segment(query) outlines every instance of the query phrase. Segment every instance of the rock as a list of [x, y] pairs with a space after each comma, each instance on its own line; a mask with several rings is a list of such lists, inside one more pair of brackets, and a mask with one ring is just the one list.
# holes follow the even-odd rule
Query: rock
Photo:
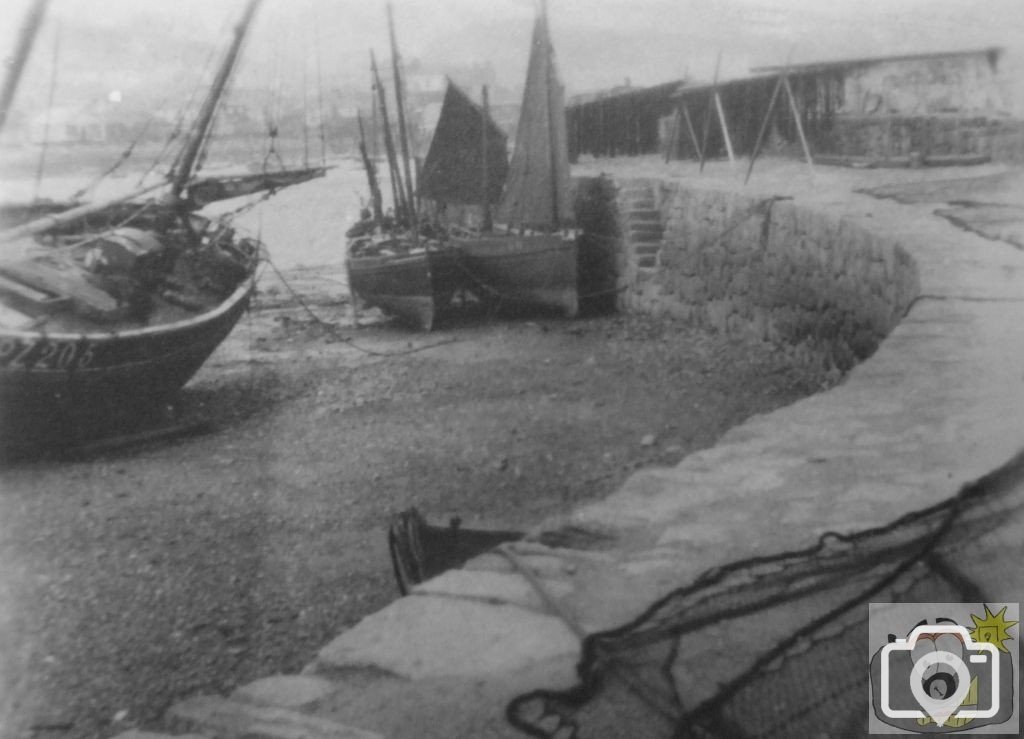
[[650, 447], [655, 445], [656, 441], [656, 436], [653, 434], [647, 434], [641, 438], [641, 446], [646, 447]]
[[232, 699], [242, 702], [298, 710], [314, 710], [326, 697], [338, 691], [338, 686], [326, 679], [302, 675], [279, 675], [260, 679], [239, 688], [232, 695]]
[[[571, 630], [558, 618], [543, 615], [512, 605], [494, 605], [468, 600], [422, 595], [399, 599], [342, 634], [321, 650], [317, 658], [316, 669], [322, 671], [348, 667], [375, 667], [412, 679], [448, 676], [477, 676], [511, 672], [543, 660], [569, 656], [575, 659], [579, 652], [579, 641]], [[573, 672], [571, 660], [566, 662], [570, 680]]]
[[168, 713], [167, 719], [173, 727], [201, 731], [226, 739], [293, 739], [298, 736], [307, 739], [381, 739], [379, 734], [309, 715], [281, 708], [257, 706], [212, 696], [198, 696], [174, 705]]

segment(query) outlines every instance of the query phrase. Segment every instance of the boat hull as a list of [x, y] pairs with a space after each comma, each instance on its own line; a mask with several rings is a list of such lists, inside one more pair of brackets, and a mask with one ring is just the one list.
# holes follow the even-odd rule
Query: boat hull
[[346, 264], [351, 292], [369, 306], [377, 307], [407, 324], [424, 331], [431, 331], [436, 320], [449, 306], [456, 290], [461, 286], [461, 271], [456, 252], [446, 249], [421, 251], [413, 254], [348, 257]]
[[79, 442], [83, 434], [118, 432], [108, 425], [133, 412], [156, 407], [183, 387], [229, 334], [249, 304], [255, 283], [249, 278], [218, 306], [196, 317], [164, 325], [112, 332], [52, 333], [0, 329], [0, 442], [6, 448], [42, 442]]
[[460, 241], [459, 248], [464, 269], [483, 299], [560, 311], [567, 317], [575, 317], [578, 312], [578, 250], [575, 238], [569, 238], [556, 234], [499, 234], [477, 237]]

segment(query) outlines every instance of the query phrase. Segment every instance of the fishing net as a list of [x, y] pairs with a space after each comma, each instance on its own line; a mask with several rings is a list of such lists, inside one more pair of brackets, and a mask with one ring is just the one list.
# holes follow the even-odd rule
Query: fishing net
[[506, 709], [509, 722], [529, 735], [553, 739], [624, 738], [859, 736], [867, 734], [868, 658], [868, 602], [982, 602], [994, 587], [1015, 581], [1021, 547], [1024, 457], [1018, 457], [1012, 464], [962, 489], [956, 496], [883, 526], [850, 535], [826, 534], [810, 549], [743, 560], [707, 572], [693, 583], [668, 593], [632, 622], [611, 630], [592, 634], [583, 640], [578, 685], [566, 691], [538, 690], [515, 698]]

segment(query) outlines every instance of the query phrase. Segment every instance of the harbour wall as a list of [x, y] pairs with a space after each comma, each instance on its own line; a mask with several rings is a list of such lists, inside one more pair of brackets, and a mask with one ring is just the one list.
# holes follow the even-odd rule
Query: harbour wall
[[789, 199], [750, 197], [736, 192], [693, 189], [678, 181], [642, 179], [612, 180], [600, 176], [580, 182], [584, 254], [601, 246], [614, 251], [617, 301], [621, 310], [671, 316], [698, 327], [730, 335], [752, 337], [780, 345], [796, 362], [819, 363], [827, 370], [844, 371], [871, 355], [908, 309], [920, 290], [919, 272], [907, 251], [894, 241], [827, 211], [797, 204]]

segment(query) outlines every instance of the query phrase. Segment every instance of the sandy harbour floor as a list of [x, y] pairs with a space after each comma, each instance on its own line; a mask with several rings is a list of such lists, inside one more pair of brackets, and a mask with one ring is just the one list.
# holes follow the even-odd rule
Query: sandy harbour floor
[[181, 412], [209, 419], [213, 429], [201, 435], [68, 459], [9, 461], [0, 478], [0, 737], [104, 737], [156, 721], [172, 702], [197, 693], [222, 693], [260, 676], [300, 670], [329, 639], [396, 597], [384, 535], [390, 514], [415, 505], [433, 522], [457, 513], [467, 526], [523, 528], [614, 491], [636, 467], [674, 464], [749, 415], [763, 413], [820, 389], [824, 377], [796, 368], [769, 347], [710, 336], [671, 322], [617, 315], [570, 320], [541, 317], [498, 320], [471, 313], [426, 336], [365, 316], [355, 328], [340, 276], [328, 268], [299, 268], [286, 275], [309, 309], [300, 306], [276, 276], [266, 274], [253, 309], [181, 395]]

